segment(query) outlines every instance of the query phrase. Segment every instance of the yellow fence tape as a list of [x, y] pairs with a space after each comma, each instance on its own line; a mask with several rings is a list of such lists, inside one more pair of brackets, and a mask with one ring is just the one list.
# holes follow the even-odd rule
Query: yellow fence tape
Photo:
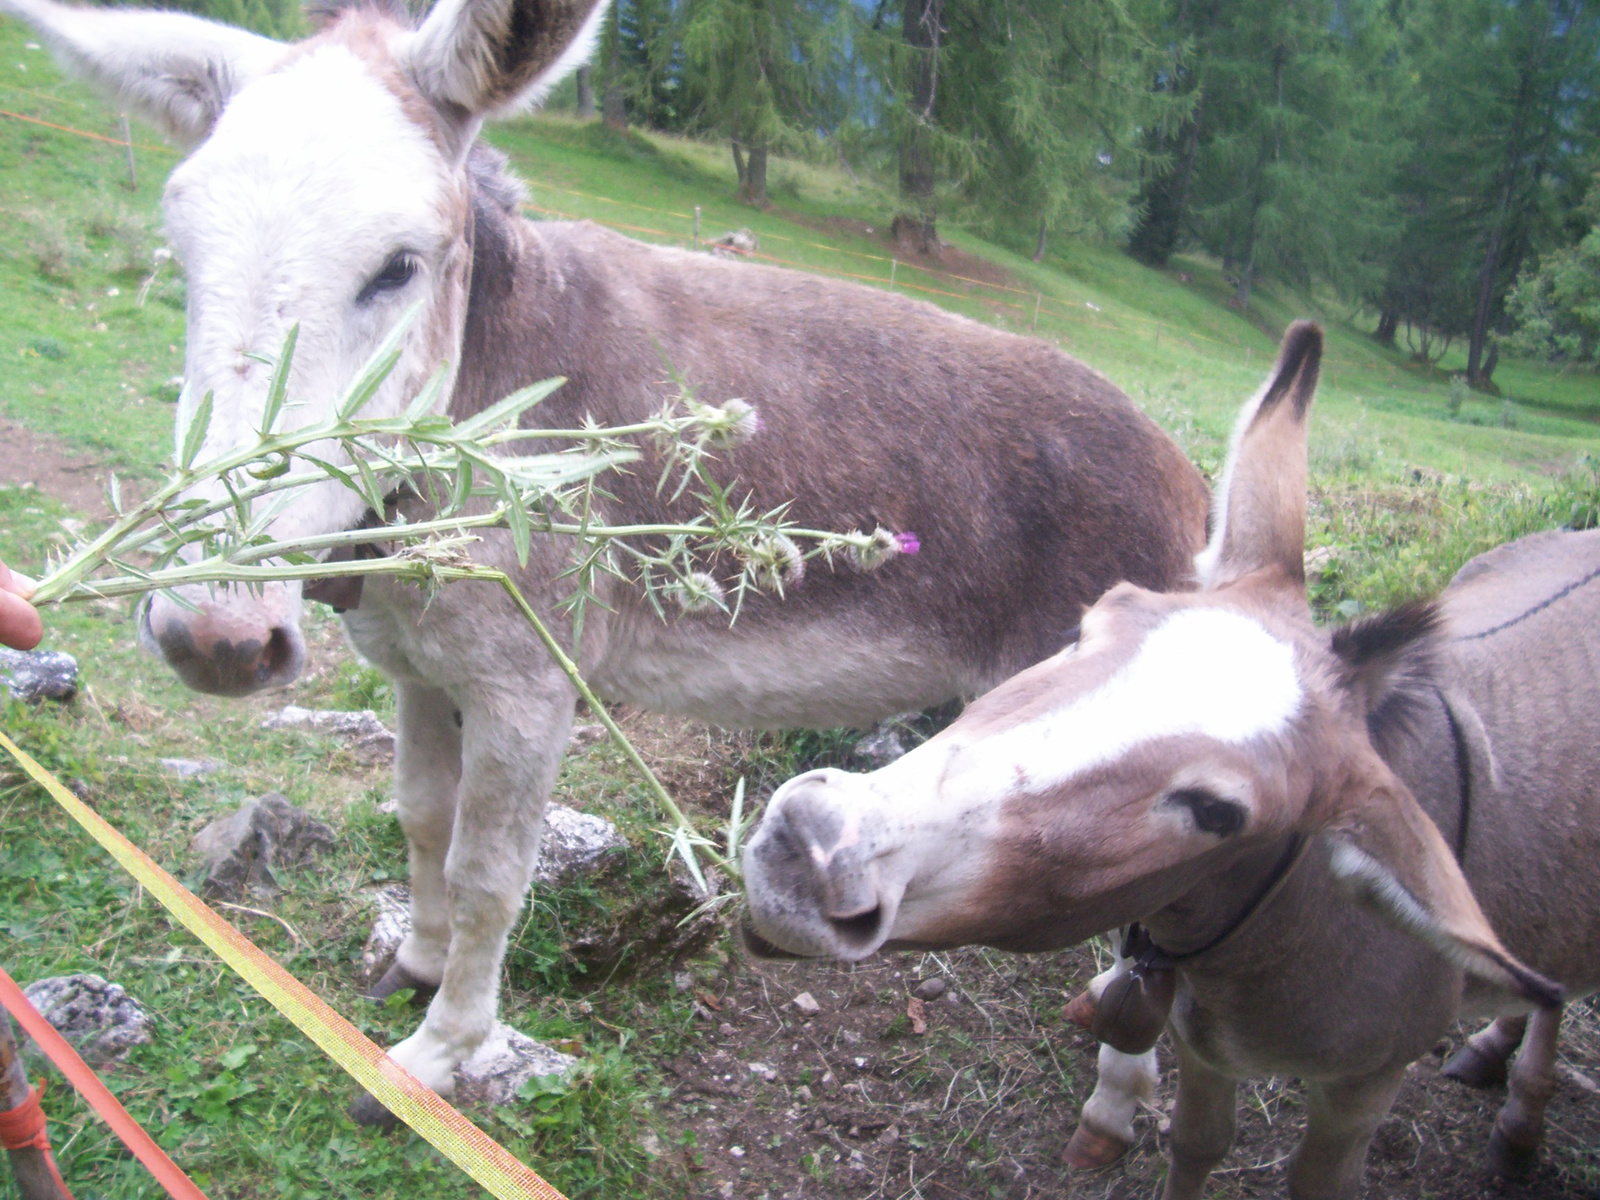
[[0, 746], [171, 914], [387, 1108], [494, 1196], [506, 1200], [565, 1200], [564, 1196], [391, 1058], [386, 1053], [239, 932], [70, 791], [0, 731]]

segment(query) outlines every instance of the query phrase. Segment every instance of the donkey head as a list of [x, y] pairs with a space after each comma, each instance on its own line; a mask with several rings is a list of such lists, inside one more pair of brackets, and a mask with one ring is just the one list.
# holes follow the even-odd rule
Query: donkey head
[[1303, 322], [1289, 329], [1269, 383], [1242, 412], [1194, 591], [1161, 594], [1119, 584], [1086, 612], [1076, 644], [984, 695], [944, 732], [886, 768], [862, 777], [821, 770], [792, 779], [777, 792], [744, 856], [755, 948], [858, 959], [887, 944], [940, 947], [977, 942], [1018, 950], [1052, 949], [1157, 913], [1240, 858], [1297, 832], [1310, 836], [1354, 897], [1495, 985], [1546, 1002], [1559, 990], [1512, 959], [1494, 935], [1436, 827], [1372, 747], [1366, 718], [1426, 650], [1434, 622], [1431, 607], [1406, 610], [1396, 619], [1330, 634], [1313, 626], [1303, 576], [1307, 416], [1319, 373], [1322, 332]]
[[[273, 357], [293, 324], [300, 326], [284, 426], [318, 423], [404, 311], [421, 304], [399, 364], [365, 413], [396, 415], [433, 372], [458, 362], [472, 266], [469, 152], [483, 119], [533, 101], [589, 53], [604, 0], [441, 0], [420, 24], [374, 6], [327, 12], [316, 35], [292, 46], [179, 13], [68, 7], [45, 0], [0, 0], [0, 8], [31, 22], [68, 68], [99, 82], [192, 151], [168, 180], [164, 201], [168, 231], [188, 274], [187, 382], [179, 435], [203, 396], [213, 395], [213, 413], [201, 459], [253, 442], [263, 414]], [[159, 595], [145, 612], [144, 633], [193, 688], [238, 695], [293, 679], [302, 660], [298, 586], [275, 585], [258, 592], [199, 589], [183, 603]], [[362, 518], [362, 501], [330, 480], [295, 497], [272, 528], [277, 536], [314, 535], [353, 527]]]

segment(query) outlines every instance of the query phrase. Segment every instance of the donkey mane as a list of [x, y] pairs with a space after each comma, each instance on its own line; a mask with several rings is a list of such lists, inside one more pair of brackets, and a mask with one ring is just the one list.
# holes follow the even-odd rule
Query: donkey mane
[[408, 29], [416, 28], [418, 17], [404, 0], [304, 0], [301, 6], [308, 23], [314, 31], [321, 32], [348, 14], [355, 12], [363, 12], [391, 20]]

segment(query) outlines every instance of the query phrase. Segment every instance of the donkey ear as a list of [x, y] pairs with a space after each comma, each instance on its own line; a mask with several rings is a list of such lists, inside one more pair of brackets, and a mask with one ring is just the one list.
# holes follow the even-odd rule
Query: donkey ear
[[1501, 945], [1437, 827], [1400, 783], [1391, 776], [1319, 834], [1329, 848], [1332, 874], [1353, 900], [1403, 932], [1426, 943], [1470, 975], [1511, 996], [1544, 1007], [1558, 1007], [1564, 1000], [1562, 987], [1519, 962]]
[[68, 71], [95, 82], [160, 127], [170, 137], [187, 148], [196, 145], [208, 135], [225, 106], [243, 85], [271, 68], [283, 54], [283, 44], [249, 32], [182, 13], [108, 8], [77, 8], [42, 0], [0, 0], [0, 12], [12, 13], [32, 26]]
[[448, 113], [474, 123], [477, 118], [505, 114], [537, 102], [567, 73], [583, 63], [592, 52], [606, 6], [605, 0], [440, 0], [401, 53], [423, 93]]
[[1318, 381], [1323, 341], [1320, 326], [1299, 320], [1286, 331], [1273, 372], [1263, 390], [1243, 408], [1234, 431], [1228, 463], [1214, 501], [1213, 532], [1208, 545], [1195, 559], [1201, 587], [1215, 587], [1262, 568], [1279, 567], [1291, 580], [1303, 582], [1306, 469], [1306, 418]]

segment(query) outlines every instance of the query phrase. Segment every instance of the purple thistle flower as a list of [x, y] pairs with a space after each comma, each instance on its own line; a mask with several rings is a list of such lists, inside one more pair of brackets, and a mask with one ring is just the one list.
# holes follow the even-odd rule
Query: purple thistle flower
[[920, 552], [921, 546], [919, 538], [914, 532], [906, 531], [894, 535], [895, 547], [901, 554], [914, 555]]

